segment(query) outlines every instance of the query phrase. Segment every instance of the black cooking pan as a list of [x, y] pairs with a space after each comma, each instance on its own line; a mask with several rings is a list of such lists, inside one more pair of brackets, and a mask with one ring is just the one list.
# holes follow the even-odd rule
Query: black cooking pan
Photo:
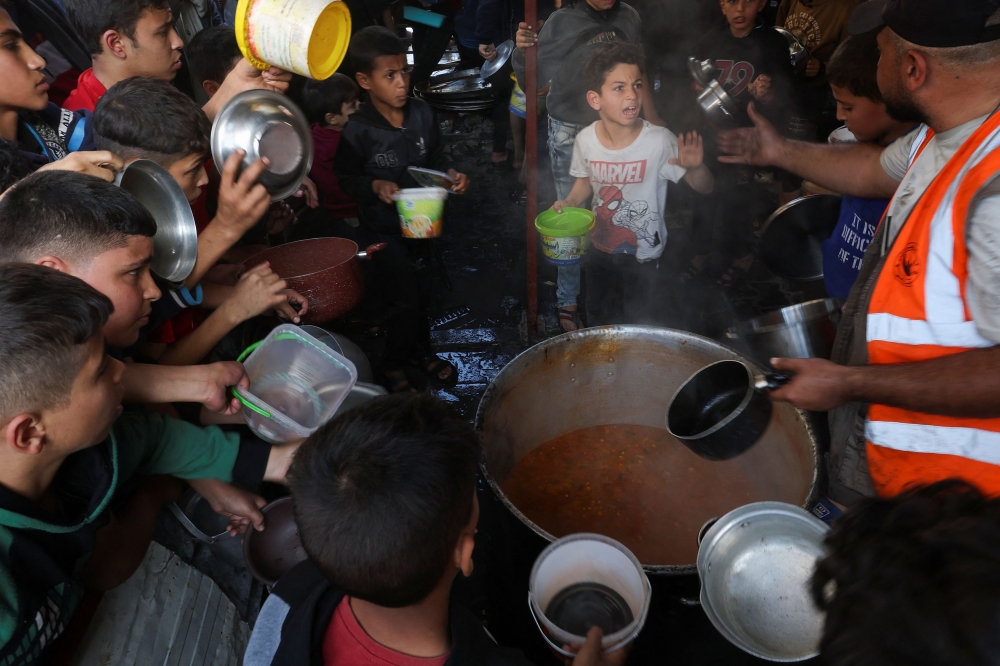
[[708, 460], [727, 460], [742, 454], [756, 443], [768, 426], [772, 411], [772, 404], [765, 390], [777, 388], [787, 382], [787, 377], [773, 373], [757, 376], [744, 363], [733, 360], [723, 360], [709, 365], [695, 373], [677, 391], [671, 400], [666, 419], [668, 431], [696, 454]]

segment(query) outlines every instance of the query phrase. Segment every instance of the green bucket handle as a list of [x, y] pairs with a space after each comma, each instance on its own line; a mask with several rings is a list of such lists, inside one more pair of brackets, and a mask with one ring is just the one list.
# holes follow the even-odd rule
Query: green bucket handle
[[[272, 414], [253, 404], [235, 391], [235, 387], [231, 387], [230, 392], [244, 406], [266, 418], [271, 418]], [[252, 344], [239, 355], [237, 362], [242, 363], [253, 351], [257, 349], [263, 340]], [[274, 340], [299, 339], [299, 336], [293, 333], [283, 333], [276, 336]]]

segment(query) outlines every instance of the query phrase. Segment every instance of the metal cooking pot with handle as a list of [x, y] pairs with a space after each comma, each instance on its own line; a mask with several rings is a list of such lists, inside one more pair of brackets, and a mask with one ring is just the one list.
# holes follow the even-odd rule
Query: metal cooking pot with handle
[[748, 365], [736, 360], [722, 360], [708, 365], [692, 375], [672, 396], [667, 414], [666, 421], [668, 431], [696, 454], [708, 460], [728, 460], [742, 454], [755, 445], [768, 426], [772, 413], [772, 404], [764, 389], [776, 389], [787, 381], [787, 377], [772, 373], [756, 375]]
[[769, 501], [749, 504], [731, 511], [709, 527], [701, 541], [698, 556], [698, 571], [702, 581], [701, 602], [704, 611], [718, 631], [734, 645], [755, 656], [772, 661], [787, 662], [801, 661], [818, 655], [825, 615], [814, 605], [808, 585], [818, 561], [825, 554], [824, 541], [829, 527], [803, 509], [786, 503]]
[[725, 334], [726, 342], [744, 351], [762, 363], [767, 363], [773, 357], [796, 358], [830, 358], [841, 313], [841, 300], [827, 298], [794, 305], [744, 321], [728, 329]]
[[252, 256], [243, 263], [248, 269], [267, 261], [273, 271], [286, 281], [288, 287], [302, 294], [309, 301], [309, 310], [303, 318], [303, 323], [318, 324], [337, 318], [354, 308], [360, 301], [364, 292], [364, 281], [360, 259], [370, 259], [372, 254], [385, 248], [385, 243], [374, 244], [360, 252], [356, 243], [347, 239], [330, 237], [304, 240], [276, 246]]

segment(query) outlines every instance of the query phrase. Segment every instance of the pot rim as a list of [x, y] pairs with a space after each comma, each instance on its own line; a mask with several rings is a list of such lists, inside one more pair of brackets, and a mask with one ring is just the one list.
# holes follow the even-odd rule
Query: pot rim
[[[733, 359], [724, 359], [712, 363], [703, 367], [690, 376], [674, 393], [671, 397], [665, 419], [666, 430], [674, 437], [683, 441], [696, 441], [710, 436], [716, 433], [741, 415], [752, 399], [755, 392], [753, 372], [747, 363]], [[748, 380], [748, 388], [740, 404], [735, 408], [723, 419], [710, 428], [694, 435], [686, 436], [679, 435], [673, 432], [670, 426], [669, 414], [675, 400], [682, 390], [700, 374], [717, 365], [737, 363], [743, 366], [747, 374]]]
[[[355, 247], [354, 253], [347, 259], [340, 263], [329, 266], [313, 272], [290, 276], [280, 276], [285, 280], [306, 278], [331, 269], [340, 267], [345, 265], [355, 258], [360, 249], [356, 242], [349, 239], [341, 238], [334, 238], [338, 241], [342, 241], [350, 243]], [[321, 240], [334, 239], [332, 236], [327, 238], [315, 238], [299, 240], [268, 248], [246, 259], [243, 263], [248, 266], [257, 265], [250, 262], [269, 251], [278, 247], [285, 248], [298, 244]], [[258, 264], [263, 262], [257, 261]]]
[[[618, 325], [584, 329], [564, 333], [536, 344], [523, 351], [510, 361], [490, 383], [477, 406], [474, 425], [477, 435], [481, 435], [484, 429], [485, 413], [484, 405], [500, 390], [496, 381], [507, 368], [539, 356], [544, 357], [549, 347], [562, 341], [578, 337], [593, 337], [609, 332], [639, 332], [658, 333], [667, 330], [679, 338], [694, 342], [705, 343], [717, 347], [732, 355], [732, 360], [738, 360], [750, 367], [746, 357], [735, 350], [707, 337], [684, 331], [644, 325]], [[548, 532], [532, 521], [513, 504], [502, 490], [486, 464], [485, 454], [481, 454], [479, 468], [484, 480], [494, 495], [515, 518], [548, 543], [555, 542], [559, 538]], [[806, 433], [816, 461], [809, 484], [809, 490], [800, 508], [804, 509], [814, 504], [820, 494], [820, 467], [822, 463], [816, 431], [806, 412], [795, 407], [795, 412]], [[656, 575], [688, 575], [697, 573], [697, 563], [686, 564], [641, 564], [645, 572]]]

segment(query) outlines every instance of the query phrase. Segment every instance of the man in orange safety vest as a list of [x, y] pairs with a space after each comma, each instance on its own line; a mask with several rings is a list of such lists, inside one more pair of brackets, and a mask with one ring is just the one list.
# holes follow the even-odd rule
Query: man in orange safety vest
[[719, 138], [725, 161], [780, 166], [833, 191], [861, 197], [893, 198], [864, 258], [863, 269], [847, 301], [831, 362], [823, 359], [773, 359], [773, 365], [793, 378], [771, 396], [808, 410], [830, 411], [831, 449], [826, 458], [831, 498], [847, 505], [868, 494], [895, 495], [906, 488], [958, 476], [990, 495], [1000, 496], [1000, 111], [1000, 0], [868, 0], [853, 13], [849, 28], [854, 35], [876, 30], [881, 56], [878, 68], [878, 84], [891, 116], [920, 125], [909, 135], [884, 148], [871, 144], [820, 145], [782, 139], [766, 121], [755, 116], [755, 127], [725, 133]]

